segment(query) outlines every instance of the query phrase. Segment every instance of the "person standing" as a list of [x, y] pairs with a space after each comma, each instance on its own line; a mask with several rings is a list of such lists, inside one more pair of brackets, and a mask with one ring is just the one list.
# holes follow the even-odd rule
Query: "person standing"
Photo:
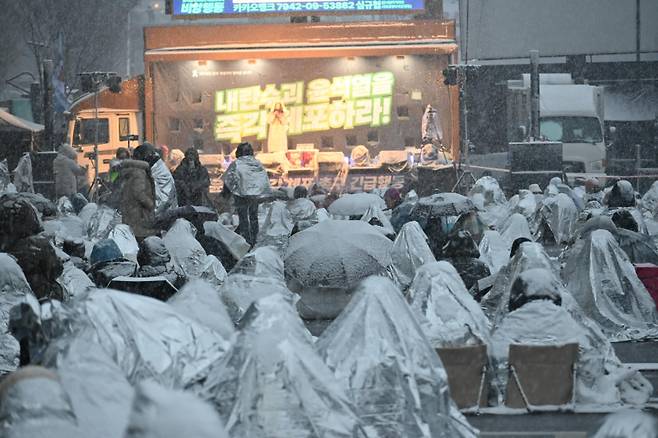
[[171, 173], [153, 145], [149, 143], [145, 143], [134, 150], [133, 159], [144, 161], [149, 164], [151, 177], [155, 186], [155, 216], [161, 215], [165, 211], [169, 209], [178, 207], [177, 194], [174, 180]]
[[287, 152], [288, 148], [288, 141], [287, 136], [288, 124], [287, 113], [282, 103], [276, 103], [268, 116], [269, 132], [268, 130], [267, 149], [267, 153], [283, 152]]
[[150, 167], [146, 161], [127, 159], [121, 162], [119, 179], [120, 181], [120, 200], [119, 207], [122, 217], [123, 223], [130, 226], [136, 238], [141, 241], [145, 237], [155, 234], [154, 226], [155, 191], [154, 182], [151, 176]]
[[77, 162], [77, 151], [71, 146], [67, 144], [62, 144], [59, 149], [56, 157], [53, 161], [53, 169], [55, 181], [55, 191], [57, 199], [63, 196], [71, 197], [78, 192], [78, 177], [86, 175], [87, 171], [85, 168], [80, 166]]
[[199, 206], [207, 204], [207, 200], [210, 183], [209, 175], [207, 169], [201, 164], [198, 152], [193, 146], [185, 151], [185, 157], [176, 169], [173, 174], [177, 192], [178, 200], [180, 206], [191, 205]]
[[239, 217], [238, 233], [243, 236], [250, 245], [254, 245], [259, 231], [258, 216], [258, 205], [263, 198], [271, 194], [271, 189], [267, 172], [259, 161], [255, 158], [252, 145], [246, 141], [238, 145], [236, 152], [236, 160], [232, 162], [222, 177], [224, 185], [222, 195], [226, 198], [232, 195], [234, 199], [234, 205]]

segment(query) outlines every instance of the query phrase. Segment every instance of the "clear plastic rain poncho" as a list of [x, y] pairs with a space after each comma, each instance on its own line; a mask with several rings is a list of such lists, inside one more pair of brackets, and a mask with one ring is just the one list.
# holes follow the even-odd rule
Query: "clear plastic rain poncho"
[[[542, 269], [530, 269], [520, 274], [515, 281], [522, 285], [523, 293], [530, 301], [504, 316], [492, 333], [492, 355], [494, 359], [497, 379], [498, 390], [502, 394], [506, 386], [508, 371], [508, 353], [510, 344], [533, 345], [562, 345], [576, 342], [579, 346], [579, 356], [577, 361], [576, 402], [580, 404], [595, 405], [615, 405], [624, 401], [640, 404], [645, 403], [651, 395], [652, 389], [648, 381], [638, 372], [623, 365], [616, 356], [610, 343], [593, 321], [584, 316], [577, 304], [550, 270]], [[543, 297], [556, 296], [562, 301], [561, 306]]]
[[17, 369], [19, 365], [20, 348], [18, 340], [9, 332], [10, 312], [13, 307], [24, 303], [29, 305], [36, 316], [40, 314], [39, 304], [30, 287], [20, 267], [12, 256], [4, 253], [0, 253], [0, 376], [11, 372]]
[[267, 210], [264, 222], [259, 228], [259, 232], [257, 242], [257, 247], [268, 246], [276, 248], [283, 255], [287, 246], [290, 235], [294, 226], [292, 216], [287, 208], [285, 203], [281, 201], [274, 201], [266, 206]]
[[55, 370], [74, 410], [79, 428], [88, 437], [121, 438], [127, 425], [130, 412], [130, 404], [134, 394], [134, 390], [121, 369], [112, 359], [105, 349], [96, 342], [89, 331], [84, 335], [71, 334], [56, 340], [49, 345], [41, 361], [43, 365]]
[[445, 437], [474, 437], [477, 433], [459, 412], [450, 397], [446, 373], [436, 352], [429, 343], [416, 319], [397, 287], [389, 280], [379, 277], [370, 277], [362, 282], [348, 305], [319, 338], [316, 345], [319, 352], [345, 389], [351, 393], [359, 415], [369, 428], [375, 431], [375, 436], [432, 438]]
[[229, 346], [229, 341], [213, 330], [180, 314], [171, 305], [144, 296], [109, 290], [93, 290], [61, 307], [61, 311], [53, 310], [51, 329], [55, 338], [72, 334], [93, 340], [102, 347], [121, 369], [130, 382], [134, 384], [145, 379], [152, 379], [168, 387], [183, 388], [204, 377], [208, 367], [226, 352]]
[[487, 265], [492, 275], [496, 274], [508, 263], [511, 246], [505, 241], [498, 231], [491, 230], [487, 230], [484, 234], [479, 246], [480, 255], [479, 259]]
[[87, 203], [81, 210], [78, 214], [78, 217], [83, 221], [85, 225], [85, 229], [87, 229], [89, 225], [91, 217], [95, 214], [99, 207], [96, 203]]
[[598, 323], [603, 331], [614, 341], [636, 340], [658, 337], [658, 313], [654, 302], [637, 276], [633, 266], [610, 232], [605, 230], [595, 230], [584, 238], [583, 242], [569, 251], [563, 271], [563, 280], [586, 315]]
[[533, 227], [537, 230], [535, 235], [536, 240], [550, 243], [561, 244], [569, 242], [575, 230], [579, 215], [578, 209], [571, 198], [567, 195], [563, 193], [559, 193], [554, 196], [548, 196], [542, 202], [535, 218], [536, 222]]
[[155, 212], [156, 216], [170, 209], [177, 208], [178, 206], [177, 193], [173, 176], [162, 159], [159, 159], [156, 163], [151, 166], [151, 173], [155, 187]]
[[311, 337], [304, 327], [296, 312], [287, 300], [275, 294], [254, 302], [243, 318], [243, 328], [227, 353], [214, 364], [200, 391], [203, 398], [213, 403], [224, 421], [231, 437], [283, 438], [362, 438], [366, 436], [359, 419], [354, 412], [349, 399], [340, 385], [314, 349]]
[[393, 280], [397, 283], [400, 288], [404, 291], [412, 282], [418, 269], [425, 264], [435, 261], [435, 258], [428, 244], [428, 239], [421, 227], [416, 221], [405, 223], [395, 239], [391, 253], [392, 264], [390, 268]]
[[219, 291], [210, 284], [202, 280], [192, 280], [166, 302], [181, 314], [206, 326], [221, 334], [223, 338], [228, 339], [233, 335], [235, 331], [234, 326], [220, 297]]
[[177, 219], [165, 235], [163, 239], [166, 247], [170, 254], [177, 272], [189, 278], [200, 278], [205, 269], [205, 263], [207, 255], [200, 243], [195, 238], [197, 232], [193, 225], [188, 221], [184, 219]]
[[167, 389], [153, 382], [142, 382], [137, 386], [132, 408], [130, 419], [124, 438], [228, 438], [223, 425], [216, 411], [209, 405], [191, 394]]
[[233, 161], [222, 177], [223, 181], [227, 188], [233, 195], [243, 197], [260, 197], [271, 193], [269, 178], [266, 171], [260, 162], [253, 156], [249, 155], [240, 157]]
[[526, 238], [530, 240], [534, 240], [528, 224], [526, 217], [519, 213], [514, 213], [505, 221], [501, 229], [501, 236], [510, 248], [515, 240], [519, 238]]
[[450, 263], [444, 261], [426, 264], [419, 269], [409, 290], [407, 299], [412, 310], [419, 319], [423, 331], [433, 348], [450, 347], [483, 344], [489, 344], [489, 322], [479, 305], [467, 291], [457, 271]]
[[15, 375], [3, 382], [4, 390], [0, 397], [0, 436], [8, 438], [85, 438], [78, 428], [76, 417], [68, 397], [57, 377], [54, 373], [39, 367], [29, 367], [21, 370]]
[[273, 294], [280, 294], [293, 302], [293, 293], [287, 288], [284, 277], [284, 267], [282, 259], [274, 249], [266, 247], [256, 249], [242, 258], [230, 272], [220, 291], [221, 297], [233, 322], [237, 323], [252, 303], [257, 300]]

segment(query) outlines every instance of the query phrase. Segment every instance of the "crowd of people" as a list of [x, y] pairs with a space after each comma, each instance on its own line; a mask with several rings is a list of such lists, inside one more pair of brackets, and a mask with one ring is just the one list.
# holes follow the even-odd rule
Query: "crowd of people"
[[[236, 157], [223, 174], [223, 189], [218, 200], [209, 200], [209, 176], [194, 148], [188, 149], [172, 173], [154, 146], [146, 143], [131, 151], [119, 150], [111, 164], [107, 191], [90, 203], [81, 192], [85, 170], [76, 163], [75, 150], [64, 144], [54, 164], [57, 198], [55, 203], [35, 193], [19, 192], [8, 184], [0, 190], [0, 436], [59, 437], [105, 436], [109, 438], [192, 437], [474, 437], [478, 435], [450, 396], [449, 381], [437, 350], [485, 346], [487, 380], [481, 407], [506, 407], [511, 345], [554, 346], [577, 344], [574, 404], [605, 412], [629, 406], [635, 410], [611, 417], [602, 428], [630, 438], [636, 425], [655, 429], [655, 422], [638, 413], [654, 392], [648, 380], [638, 371], [623, 364], [613, 351], [612, 342], [655, 340], [658, 336], [657, 293], [637, 272], [658, 264], [658, 181], [641, 198], [628, 181], [617, 181], [605, 187], [593, 178], [571, 187], [557, 178], [542, 189], [536, 183], [508, 198], [492, 177], [480, 178], [467, 196], [447, 192], [419, 198], [411, 186], [357, 194], [330, 193], [319, 187], [271, 187], [267, 173], [248, 142], [238, 145]], [[230, 206], [217, 210], [217, 201]]]

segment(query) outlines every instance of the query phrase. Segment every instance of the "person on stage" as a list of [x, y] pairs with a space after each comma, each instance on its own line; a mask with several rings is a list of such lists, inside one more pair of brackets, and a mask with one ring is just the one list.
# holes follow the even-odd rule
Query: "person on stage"
[[279, 102], [275, 104], [268, 116], [269, 129], [267, 143], [267, 153], [284, 152], [288, 152], [288, 140], [287, 136], [288, 124], [287, 112], [283, 104]]

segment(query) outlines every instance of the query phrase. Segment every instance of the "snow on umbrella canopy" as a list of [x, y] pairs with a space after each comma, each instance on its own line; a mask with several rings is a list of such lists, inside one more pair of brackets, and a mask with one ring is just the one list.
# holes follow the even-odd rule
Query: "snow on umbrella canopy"
[[361, 280], [369, 276], [381, 273], [391, 264], [391, 251], [393, 243], [370, 225], [361, 221], [347, 221], [327, 220], [292, 236], [284, 258], [286, 277], [295, 280], [305, 287], [351, 288]]
[[375, 194], [365, 193], [357, 193], [355, 194], [348, 194], [341, 197], [331, 204], [328, 209], [329, 213], [333, 215], [344, 216], [363, 216], [370, 206], [374, 205], [383, 210], [387, 208], [386, 207], [384, 200]]
[[476, 207], [470, 199], [456, 193], [442, 193], [420, 198], [418, 202], [412, 211], [410, 219], [419, 222], [423, 227], [427, 222], [427, 220], [434, 217], [457, 216], [472, 211], [476, 211]]

